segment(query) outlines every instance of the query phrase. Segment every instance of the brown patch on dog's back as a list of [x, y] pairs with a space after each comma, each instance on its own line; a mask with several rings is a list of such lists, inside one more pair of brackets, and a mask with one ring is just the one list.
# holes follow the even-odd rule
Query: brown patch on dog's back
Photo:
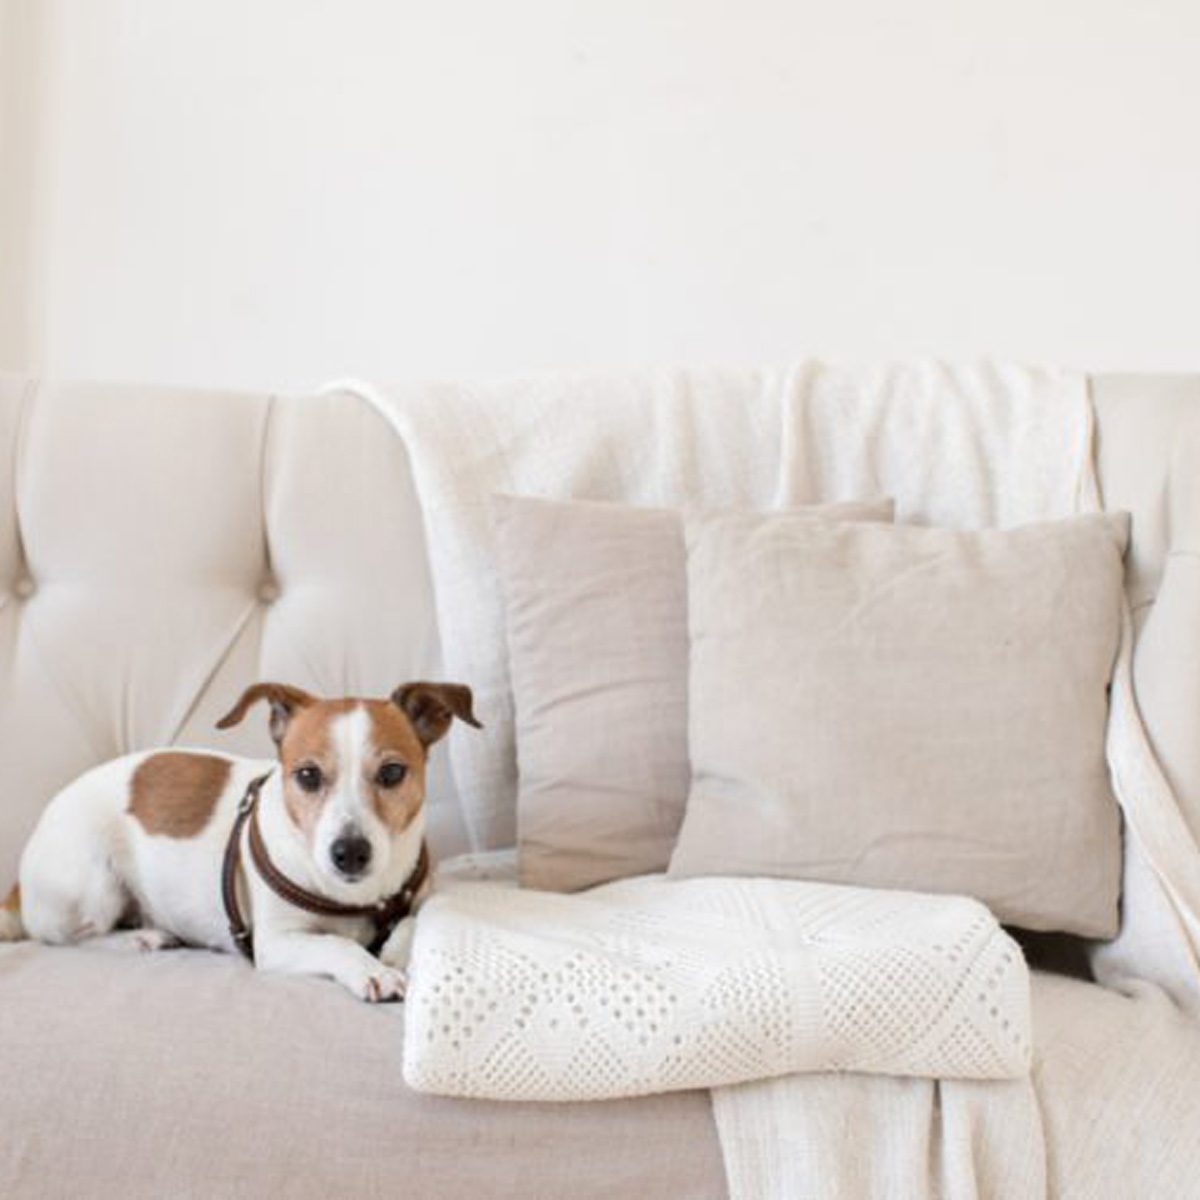
[[228, 784], [232, 768], [228, 760], [209, 754], [169, 751], [152, 755], [139, 764], [131, 778], [129, 811], [148, 833], [180, 838], [194, 837], [205, 828], [218, 801]]
[[20, 887], [19, 883], [14, 883], [0, 908], [12, 913], [20, 913]]

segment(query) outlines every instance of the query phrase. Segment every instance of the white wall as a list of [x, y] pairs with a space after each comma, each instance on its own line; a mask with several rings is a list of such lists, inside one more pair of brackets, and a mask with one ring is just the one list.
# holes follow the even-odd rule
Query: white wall
[[22, 365], [29, 360], [36, 337], [29, 324], [35, 307], [39, 307], [31, 268], [36, 227], [35, 206], [36, 161], [40, 106], [38, 102], [41, 23], [30, 0], [0, 0], [0, 365]]
[[0, 350], [12, 365], [69, 374], [293, 388], [347, 373], [386, 378], [507, 374], [531, 369], [653, 362], [777, 362], [807, 351], [839, 358], [993, 354], [1095, 368], [1200, 369], [1200, 7], [1191, 0], [825, 0], [3, 0], [39, 104], [23, 118], [37, 149], [1, 139], [6, 244], [24, 249], [0, 288], [23, 299], [0, 308]]

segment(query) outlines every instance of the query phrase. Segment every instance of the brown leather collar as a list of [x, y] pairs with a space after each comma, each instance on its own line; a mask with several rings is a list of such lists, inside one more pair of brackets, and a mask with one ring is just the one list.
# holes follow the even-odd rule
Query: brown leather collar
[[373, 955], [379, 953], [395, 926], [411, 913], [414, 900], [429, 875], [430, 864], [427, 846], [423, 841], [417, 863], [400, 891], [371, 905], [345, 904], [302, 888], [282, 873], [270, 860], [258, 823], [257, 806], [262, 786], [270, 776], [270, 772], [251, 780], [238, 807], [236, 818], [225, 847], [221, 880], [222, 898], [233, 942], [243, 955], [253, 961], [253, 933], [243, 918], [236, 894], [237, 873], [240, 865], [242, 832], [249, 821], [248, 844], [253, 865], [267, 886], [284, 901], [304, 911], [328, 917], [367, 917], [375, 924], [375, 936], [368, 948]]

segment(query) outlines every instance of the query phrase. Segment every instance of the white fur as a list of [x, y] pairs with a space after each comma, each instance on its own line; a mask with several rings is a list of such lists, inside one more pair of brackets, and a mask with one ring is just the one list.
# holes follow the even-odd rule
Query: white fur
[[[362, 782], [371, 729], [368, 713], [358, 707], [332, 721], [330, 735], [338, 775], [325, 801], [311, 847], [286, 810], [278, 763], [219, 755], [231, 763], [230, 779], [205, 827], [191, 838], [150, 834], [128, 810], [133, 772], [152, 751], [126, 756], [85, 773], [51, 800], [25, 849], [20, 862], [21, 914], [0, 911], [0, 942], [27, 936], [53, 945], [88, 941], [114, 949], [151, 950], [178, 943], [234, 951], [221, 898], [220, 877], [224, 849], [240, 802], [251, 780], [271, 770], [259, 797], [259, 823], [271, 860], [299, 886], [346, 903], [370, 904], [398, 892], [416, 865], [425, 829], [423, 806], [405, 830], [394, 834], [378, 817]], [[262, 969], [333, 977], [363, 1000], [385, 1000], [403, 996], [412, 918], [400, 923], [379, 960], [365, 950], [375, 931], [368, 919], [324, 918], [296, 909], [269, 890], [253, 867], [244, 844], [238, 893], [243, 915], [253, 930], [256, 966]], [[329, 854], [333, 840], [349, 826], [361, 832], [373, 846], [370, 867], [362, 879], [349, 882], [336, 873]], [[137, 905], [143, 928], [113, 931], [133, 902]]]

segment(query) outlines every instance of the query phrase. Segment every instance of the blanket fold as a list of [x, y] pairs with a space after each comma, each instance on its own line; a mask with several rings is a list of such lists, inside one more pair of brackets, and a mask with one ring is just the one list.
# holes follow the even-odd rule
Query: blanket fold
[[405, 1028], [405, 1079], [413, 1089], [455, 1096], [511, 1100], [590, 1100], [737, 1083], [799, 1071], [859, 1071], [893, 1075], [1000, 1080], [1028, 1073], [1031, 1040], [1028, 973], [1019, 949], [982, 905], [969, 899], [766, 879], [698, 879], [679, 882], [649, 875], [570, 895], [525, 891], [490, 883], [463, 884], [434, 896], [423, 908], [413, 949]]
[[1028, 1079], [987, 1082], [852, 1076], [806, 1075], [800, 1088], [788, 1077], [713, 1091], [714, 1116], [720, 1131], [731, 1200], [824, 1200], [828, 1197], [945, 1198], [956, 1200], [1029, 1200], [1046, 1194], [1047, 1177], [1042, 1119], [1036, 1094]]

